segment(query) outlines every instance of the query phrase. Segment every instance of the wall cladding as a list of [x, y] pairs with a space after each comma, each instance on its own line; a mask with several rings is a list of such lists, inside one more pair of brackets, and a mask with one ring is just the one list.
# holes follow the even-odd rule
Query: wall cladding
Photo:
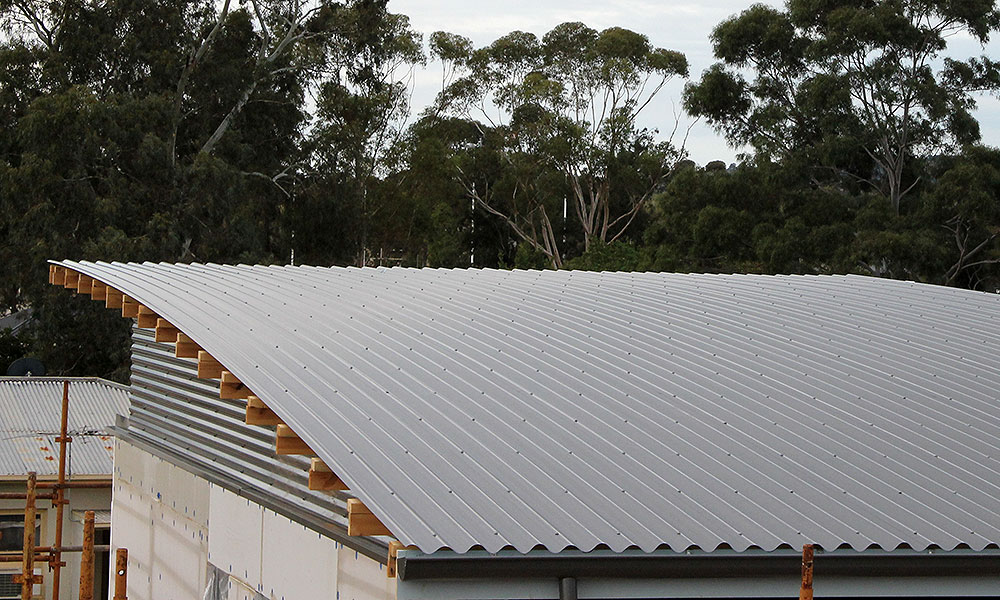
[[116, 435], [128, 442], [333, 539], [378, 561], [385, 562], [388, 548], [382, 540], [347, 536], [346, 517], [346, 494], [310, 491], [307, 486], [308, 458], [296, 456], [277, 456], [274, 451], [274, 429], [244, 424], [246, 401], [219, 399], [218, 381], [198, 379], [195, 359], [175, 358], [173, 344], [155, 342], [152, 330], [132, 328], [132, 359], [129, 419], [116, 427]]
[[205, 566], [208, 548], [209, 504], [210, 483], [174, 465], [170, 462], [118, 439], [115, 454], [111, 551], [127, 547], [129, 568], [127, 583], [127, 597], [133, 600], [201, 600], [205, 586]]
[[112, 548], [129, 548], [128, 597], [132, 600], [394, 600], [396, 580], [385, 577], [385, 566], [329, 537], [210, 482], [143, 449], [121, 440], [116, 441]]

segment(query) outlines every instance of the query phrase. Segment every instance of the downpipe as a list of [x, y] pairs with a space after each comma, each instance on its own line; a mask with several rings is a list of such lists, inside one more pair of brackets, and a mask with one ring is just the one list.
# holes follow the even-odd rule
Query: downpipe
[[577, 582], [575, 577], [562, 577], [559, 581], [559, 600], [578, 600], [577, 589]]

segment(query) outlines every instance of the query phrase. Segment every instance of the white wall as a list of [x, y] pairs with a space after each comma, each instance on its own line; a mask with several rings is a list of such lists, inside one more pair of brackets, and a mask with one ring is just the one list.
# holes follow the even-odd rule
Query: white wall
[[127, 443], [116, 440], [112, 513], [112, 557], [117, 548], [128, 548], [128, 599], [133, 600], [200, 600], [205, 586], [209, 515], [209, 483]]
[[271, 600], [315, 599], [320, 600], [391, 600], [395, 598], [395, 580], [386, 577], [384, 565], [259, 505], [217, 486], [212, 486], [210, 496], [211, 509], [210, 520], [209, 562], [230, 573], [232, 586], [229, 600], [255, 600], [255, 592]]
[[203, 600], [208, 562], [229, 573], [229, 600], [391, 600], [395, 599], [396, 580], [386, 578], [384, 565], [242, 497], [210, 483], [120, 440], [116, 447], [114, 505], [112, 511], [112, 546], [129, 548], [129, 600]]

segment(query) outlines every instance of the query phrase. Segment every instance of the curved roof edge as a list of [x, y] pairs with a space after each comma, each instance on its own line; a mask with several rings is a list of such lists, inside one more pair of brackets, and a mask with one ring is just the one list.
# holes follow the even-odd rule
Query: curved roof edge
[[[665, 544], [680, 553], [694, 548], [711, 552], [731, 549], [738, 552], [758, 549], [771, 552], [790, 545], [777, 534], [764, 530], [756, 544], [741, 532], [734, 538], [725, 526], [698, 539], [677, 533], [681, 542], [673, 545], [651, 536], [613, 541], [586, 530], [574, 540], [530, 532], [516, 540], [497, 528], [495, 542], [465, 526], [462, 519], [480, 510], [493, 512], [489, 517], [478, 515], [485, 522], [506, 522], [514, 516], [490, 504], [494, 500], [484, 491], [468, 492], [484, 504], [471, 507], [467, 498], [440, 496], [451, 484], [436, 485], [437, 492], [421, 490], [420, 478], [434, 475], [428, 471], [409, 472], [379, 445], [403, 444], [372, 415], [378, 412], [386, 422], [398, 420], [389, 410], [408, 410], [405, 405], [377, 406], [374, 397], [365, 405], [372, 413], [351, 413], [360, 406], [340, 398], [340, 389], [353, 385], [356, 394], [363, 395], [366, 375], [332, 380], [327, 376], [333, 368], [334, 354], [310, 355], [312, 341], [298, 338], [290, 314], [295, 315], [303, 329], [327, 327], [301, 311], [301, 296], [310, 294], [309, 281], [291, 281], [287, 269], [273, 268], [281, 276], [267, 281], [255, 268], [246, 266], [91, 263], [71, 261], [51, 261], [118, 290], [148, 308], [190, 338], [251, 390], [296, 433], [404, 545], [415, 545], [428, 555], [445, 548], [461, 553], [480, 546], [491, 552], [510, 547], [526, 553], [540, 545], [554, 552], [572, 548], [587, 552], [608, 544], [617, 552], [634, 547], [650, 553]], [[980, 550], [995, 547], [995, 541], [975, 533], [968, 539], [950, 532], [938, 541], [918, 537], [910, 541], [880, 532], [876, 535], [834, 536], [834, 548], [847, 544], [858, 551], [887, 546], [895, 549], [939, 547], [948, 550], [964, 547]], [[416, 488], [405, 502], [396, 496], [400, 480]], [[385, 294], [388, 288], [374, 286], [359, 292], [362, 299]], [[506, 527], [530, 529], [529, 523], [515, 520]], [[352, 307], [345, 307], [338, 323], [350, 318]], [[421, 509], [430, 505], [442, 514], [428, 515]], [[353, 269], [355, 279], [365, 279], [364, 269]], [[411, 434], [404, 423], [394, 434]], [[434, 309], [430, 302], [421, 310], [433, 316]], [[315, 294], [309, 301], [319, 303], [326, 297]], [[860, 293], [871, 293], [865, 283], [859, 286]], [[371, 360], [355, 353], [358, 363]], [[453, 385], [453, 380], [442, 379], [440, 385]], [[524, 513], [525, 519], [538, 520], [536, 515]], [[226, 280], [212, 282], [214, 273]], [[592, 525], [577, 522], [584, 531]], [[446, 435], [438, 441], [452, 443]], [[344, 286], [362, 285], [353, 280]], [[892, 282], [887, 285], [920, 285]], [[355, 368], [345, 362], [342, 369]]]

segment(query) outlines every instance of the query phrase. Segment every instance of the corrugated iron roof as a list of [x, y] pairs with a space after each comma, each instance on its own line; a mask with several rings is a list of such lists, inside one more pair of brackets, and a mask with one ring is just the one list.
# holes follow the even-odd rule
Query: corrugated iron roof
[[83, 263], [64, 261], [66, 266], [120, 289], [173, 323], [224, 364], [287, 422], [403, 542], [430, 553], [445, 546], [461, 553], [476, 545], [486, 549], [641, 548], [773, 548], [815, 543], [825, 548], [983, 548], [1000, 540], [1000, 296], [927, 285], [853, 276], [781, 276], [337, 268]]
[[[57, 475], [59, 448], [55, 438], [59, 436], [64, 378], [40, 377], [0, 377], [0, 475], [20, 476], [34, 470], [39, 476]], [[68, 431], [73, 440], [68, 449], [67, 472], [70, 476], [89, 475], [110, 475], [112, 471], [113, 439], [109, 432], [114, 423], [116, 414], [126, 414], [128, 403], [128, 387], [98, 378], [70, 378], [69, 399]]]

